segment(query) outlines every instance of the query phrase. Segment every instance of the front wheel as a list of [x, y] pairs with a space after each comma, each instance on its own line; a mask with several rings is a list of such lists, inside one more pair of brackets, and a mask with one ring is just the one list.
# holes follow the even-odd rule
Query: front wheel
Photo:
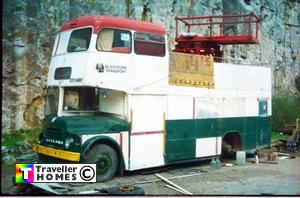
[[107, 181], [114, 177], [117, 171], [118, 167], [118, 159], [117, 155], [115, 151], [111, 146], [104, 144], [99, 144], [94, 146], [93, 146], [91, 150], [88, 153], [86, 158], [86, 162], [96, 164], [97, 178], [97, 182], [102, 182]]

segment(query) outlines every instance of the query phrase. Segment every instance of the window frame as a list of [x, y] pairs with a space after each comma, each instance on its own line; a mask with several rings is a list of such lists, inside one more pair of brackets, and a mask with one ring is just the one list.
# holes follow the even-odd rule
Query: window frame
[[[91, 45], [92, 38], [93, 32], [93, 27], [89, 26], [85, 26], [87, 27], [76, 28], [78, 29], [73, 29], [70, 34], [68, 43], [66, 51], [66, 53], [72, 53], [81, 52], [88, 51]], [[69, 49], [68, 49], [70, 44], [72, 35], [75, 31], [79, 30], [83, 30], [86, 29], [91, 29], [91, 31], [89, 41], [88, 47], [84, 50], [73, 51], [69, 51]]]
[[59, 32], [56, 36], [55, 41], [52, 52], [51, 56], [55, 56], [57, 53], [61, 38], [61, 32]]
[[[268, 100], [266, 99], [259, 99], [258, 104], [259, 104], [259, 108], [258, 111], [259, 117], [268, 117], [268, 110], [269, 112], [268, 107]], [[265, 106], [265, 110], [264, 108]]]
[[[47, 88], [45, 100], [46, 104], [44, 110], [44, 115], [46, 116], [53, 115], [57, 115], [59, 111], [59, 105], [60, 91], [59, 87], [55, 86], [51, 86], [47, 87]], [[54, 97], [56, 97], [53, 101], [55, 105], [55, 108], [49, 108], [50, 101], [49, 97], [50, 95], [54, 95]], [[56, 92], [58, 93], [50, 94], [48, 93], [51, 92]], [[55, 110], [55, 112], [53, 111], [51, 110]], [[53, 106], [52, 104], [51, 107]]]
[[[133, 48], [133, 39], [131, 30], [125, 29], [113, 28], [109, 27], [105, 27], [101, 29], [98, 34], [97, 37], [95, 45], [96, 50], [99, 52], [106, 52], [113, 53], [128, 54], [132, 54]], [[129, 50], [130, 49], [129, 53], [124, 52], [112, 51], [98, 49], [98, 41], [99, 37], [103, 30], [115, 30], [126, 31], [130, 33], [130, 46]]]

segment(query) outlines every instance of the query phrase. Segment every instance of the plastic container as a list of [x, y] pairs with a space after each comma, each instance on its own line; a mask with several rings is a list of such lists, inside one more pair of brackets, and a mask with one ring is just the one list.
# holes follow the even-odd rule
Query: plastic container
[[246, 163], [246, 152], [244, 151], [237, 151], [236, 154], [236, 164], [239, 165], [245, 165]]
[[259, 160], [257, 155], [256, 154], [255, 159], [256, 164], [259, 164]]
[[215, 169], [219, 169], [221, 167], [221, 163], [219, 159], [217, 158], [215, 158], [211, 160], [210, 164], [211, 168]]

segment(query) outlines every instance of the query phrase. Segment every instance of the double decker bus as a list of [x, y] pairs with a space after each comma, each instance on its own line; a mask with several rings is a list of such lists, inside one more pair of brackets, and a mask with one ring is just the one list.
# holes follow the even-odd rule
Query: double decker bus
[[89, 15], [79, 17], [64, 24], [56, 36], [48, 75], [45, 117], [38, 144], [32, 147], [42, 158], [55, 159], [66, 162], [89, 163], [97, 163], [97, 181], [105, 181], [126, 170], [128, 171], [168, 165], [172, 164], [216, 157], [225, 152], [253, 149], [270, 145], [271, 127], [271, 68], [256, 66], [249, 66], [217, 62], [210, 56], [168, 52], [166, 29], [161, 25], [124, 18], [108, 16]]

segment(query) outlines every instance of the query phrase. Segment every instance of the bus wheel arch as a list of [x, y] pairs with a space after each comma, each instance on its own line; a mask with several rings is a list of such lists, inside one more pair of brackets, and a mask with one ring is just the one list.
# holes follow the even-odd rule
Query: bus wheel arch
[[225, 133], [222, 139], [222, 156], [225, 157], [234, 157], [235, 152], [241, 150], [242, 150], [243, 146], [242, 147], [242, 142], [241, 135], [239, 131], [229, 131]]
[[[123, 155], [121, 150], [117, 142], [111, 138], [109, 137], [102, 136], [100, 137], [95, 137], [90, 140], [84, 144], [82, 148], [82, 152], [81, 152], [83, 157], [82, 161], [86, 163], [87, 162], [91, 161], [91, 157], [98, 155], [98, 157], [102, 158], [103, 162], [107, 162], [109, 161], [108, 156], [112, 160], [118, 161], [114, 164], [113, 165], [116, 169], [116, 171], [112, 171], [115, 173], [113, 175], [106, 178], [101, 179], [97, 179], [97, 181], [106, 181], [110, 179], [118, 173], [122, 175], [123, 175], [123, 171], [125, 170], [125, 165]], [[100, 152], [100, 150], [103, 150], [107, 153]]]

